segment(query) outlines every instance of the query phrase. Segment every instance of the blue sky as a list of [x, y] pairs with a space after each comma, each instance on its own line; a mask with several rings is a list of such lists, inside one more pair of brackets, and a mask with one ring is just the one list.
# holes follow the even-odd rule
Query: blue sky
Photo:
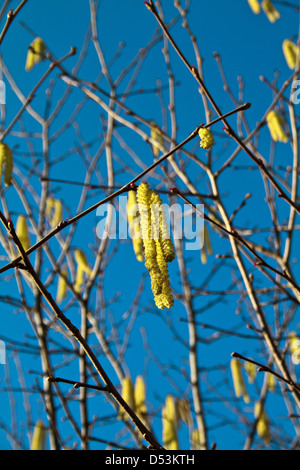
[[[226, 92], [213, 53], [220, 53], [227, 80], [234, 95], [238, 96], [238, 76], [244, 80], [244, 101], [253, 104], [247, 113], [251, 130], [260, 119], [273, 99], [272, 91], [260, 79], [261, 75], [271, 82], [278, 70], [278, 87], [291, 76], [291, 70], [287, 67], [282, 51], [283, 39], [298, 36], [299, 14], [293, 9], [274, 1], [281, 14], [281, 19], [272, 25], [264, 13], [254, 16], [246, 0], [213, 1], [192, 0], [189, 18], [191, 28], [197, 38], [201, 54], [204, 59], [204, 76], [209, 89], [224, 113], [234, 108]], [[24, 71], [27, 49], [33, 37], [21, 22], [43, 39], [57, 58], [64, 56], [74, 45], [79, 53], [89, 25], [89, 2], [82, 0], [41, 2], [37, 0], [29, 0], [12, 25], [1, 47], [1, 54], [11, 74], [24, 95], [28, 95], [37, 81], [48, 68], [44, 62], [29, 73]], [[114, 80], [142, 48], [146, 47], [153, 36], [157, 23], [142, 0], [102, 0], [99, 7], [98, 30], [101, 45], [108, 63], [113, 59], [121, 42], [125, 44], [121, 55], [110, 68]], [[153, 402], [157, 405], [172, 388], [158, 367], [137, 351], [144, 349], [142, 329], [146, 331], [150, 347], [163, 364], [171, 364], [174, 358], [186, 355], [184, 345], [172, 340], [167, 323], [168, 315], [172, 315], [176, 331], [181, 331], [187, 326], [178, 319], [184, 316], [184, 309], [177, 302], [174, 311], [161, 318], [155, 311], [150, 314], [147, 309], [151, 299], [151, 291], [147, 284], [142, 304], [145, 313], [137, 316], [126, 361], [134, 377], [144, 370], [150, 383], [157, 380], [158, 388], [151, 390]], [[113, 259], [104, 280], [107, 297], [113, 298], [119, 290], [126, 292], [119, 307], [111, 307], [116, 322], [123, 322], [136, 294], [141, 276], [146, 273], [142, 265], [135, 263], [128, 242], [121, 246], [120, 258]], [[196, 83], [176, 54], [171, 50], [172, 67], [180, 86], [176, 88], [176, 102], [178, 125], [178, 141], [183, 140], [205, 119], [201, 100]], [[241, 225], [255, 217], [262, 226], [269, 215], [264, 207], [258, 205], [263, 192], [261, 180], [257, 186], [256, 172], [242, 172], [233, 180], [232, 172], [221, 177], [222, 192], [230, 194], [225, 200], [228, 211], [233, 210], [243, 198], [246, 192], [254, 192], [254, 196], [249, 202], [248, 211], [237, 219]], [[157, 78], [167, 84], [167, 75], [160, 41], [148, 54], [135, 84], [135, 89], [150, 89], [156, 86]], [[220, 449], [235, 449], [242, 445], [244, 437], [240, 435], [239, 425], [229, 435], [216, 425], [225, 411], [213, 403], [208, 413], [211, 420], [211, 442], [216, 441]], [[105, 113], [94, 103], [88, 101], [78, 119], [82, 140], [89, 142], [99, 135], [100, 142], [102, 137], [101, 117]], [[163, 120], [159, 99], [152, 94], [144, 96], [136, 95], [127, 99], [126, 104], [145, 119], [154, 119], [162, 126]], [[52, 177], [80, 181], [84, 179], [85, 167], [77, 152], [53, 166]], [[12, 315], [12, 308], [8, 306], [3, 309], [1, 325], [2, 335], [22, 341], [24, 331], [29, 332], [27, 321], [21, 313]], [[79, 224], [74, 243], [88, 247], [95, 243], [94, 229], [99, 220], [98, 214], [92, 213]], [[57, 184], [51, 187], [64, 200], [66, 217], [72, 217], [79, 201], [81, 189], [75, 186]], [[236, 305], [234, 301], [214, 311], [213, 317], [203, 317], [203, 321], [228, 328], [239, 323], [235, 314]], [[153, 162], [152, 150], [128, 129], [121, 129], [122, 136], [147, 166]], [[233, 346], [232, 339], [224, 339], [221, 346], [218, 341], [210, 350], [204, 366], [228, 362]], [[51, 159], [59, 158], [80, 142], [78, 136], [71, 127], [51, 148]], [[87, 56], [79, 75], [82, 79], [95, 81], [101, 70], [94, 49], [90, 44]], [[171, 31], [190, 63], [196, 62], [188, 35], [179, 22]], [[16, 161], [30, 168], [30, 160], [22, 160], [21, 154], [28, 151], [28, 142], [10, 135], [6, 142], [18, 151]], [[51, 129], [52, 134], [73, 111], [81, 96], [79, 90], [74, 90], [64, 109], [63, 115]], [[19, 110], [20, 104], [7, 84], [7, 125]], [[204, 267], [197, 258], [192, 274], [193, 282], [210, 276], [211, 260]], [[114, 167], [122, 169], [122, 162], [133, 164], [125, 149], [116, 142], [114, 149], [118, 157]], [[45, 92], [49, 84], [49, 80], [41, 87], [32, 105], [42, 113], [45, 107]], [[220, 156], [216, 165], [227, 158], [235, 147], [221, 148], [225, 138], [221, 136], [217, 144]], [[270, 141], [267, 129], [262, 129], [259, 151], [269, 153]], [[162, 0], [162, 5], [168, 21], [176, 12], [170, 0]], [[225, 252], [230, 247], [226, 240], [214, 237], [215, 251]], [[11, 192], [6, 194], [14, 212], [21, 211], [20, 200]], [[280, 143], [276, 149], [276, 160], [285, 165], [285, 145]], [[57, 79], [53, 93], [54, 100], [60, 99], [65, 86]], [[38, 369], [37, 361], [25, 355], [23, 369]], [[39, 127], [26, 115], [24, 121], [27, 129], [39, 131]], [[129, 175], [120, 171], [115, 184], [125, 184]], [[2, 406], [0, 419], [9, 423], [8, 406]], [[2, 432], [0, 436], [0, 449], [11, 448]], [[222, 272], [216, 273], [213, 285], [217, 288], [223, 280]], [[171, 266], [171, 277], [178, 286], [178, 268]], [[71, 70], [79, 55], [66, 60], [65, 67]], [[99, 169], [105, 183], [107, 177], [105, 164], [101, 160]], [[88, 204], [94, 204], [104, 193], [91, 194]], [[241, 165], [249, 164], [248, 158], [241, 154], [235, 163]], [[235, 340], [234, 346], [242, 353], [244, 346], [243, 340]], [[34, 401], [35, 417], [41, 412], [42, 404]], [[39, 139], [32, 139], [36, 152], [41, 152]], [[206, 356], [207, 347], [203, 342], [198, 354]], [[126, 77], [117, 92], [124, 91], [128, 82]], [[91, 147], [91, 153], [95, 152], [100, 143], [97, 139]], [[198, 302], [198, 309], [205, 308], [207, 298]], [[0, 380], [3, 388], [4, 369], [0, 364]], [[222, 124], [215, 126], [216, 132], [222, 134]], [[107, 83], [103, 79], [99, 85], [108, 90]], [[186, 438], [182, 429], [181, 441], [185, 446]], [[8, 404], [8, 396], [1, 393], [4, 403]], [[80, 321], [76, 313], [72, 312], [74, 322]], [[22, 403], [17, 403], [18, 413], [22, 413]], [[15, 8], [19, 3], [13, 0], [10, 7]], [[206, 180], [199, 175], [200, 187]], [[102, 406], [95, 403], [95, 414]], [[51, 245], [55, 251], [56, 243], [53, 239]], [[189, 164], [188, 170], [193, 172], [193, 165]], [[92, 263], [92, 249], [88, 260]], [[165, 337], [170, 341], [165, 348]], [[53, 78], [60, 73], [53, 71]], [[38, 185], [38, 177], [32, 183]], [[177, 367], [186, 367], [184, 362]]]

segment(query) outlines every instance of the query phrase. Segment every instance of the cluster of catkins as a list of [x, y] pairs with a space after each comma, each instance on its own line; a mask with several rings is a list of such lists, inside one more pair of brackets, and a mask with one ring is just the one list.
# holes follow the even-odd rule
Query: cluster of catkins
[[173, 306], [174, 302], [171, 291], [168, 269], [168, 263], [174, 260], [175, 253], [172, 241], [171, 241], [165, 214], [160, 196], [154, 191], [149, 189], [148, 183], [142, 183], [138, 186], [136, 194], [138, 205], [140, 229], [140, 234], [143, 245], [143, 249], [145, 265], [149, 272], [151, 280], [151, 286], [156, 305], [159, 309], [170, 308]]

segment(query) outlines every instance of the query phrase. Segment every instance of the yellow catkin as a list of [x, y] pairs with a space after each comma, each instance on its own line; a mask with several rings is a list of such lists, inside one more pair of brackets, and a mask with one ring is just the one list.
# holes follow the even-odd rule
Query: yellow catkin
[[25, 71], [30, 71], [33, 67], [45, 58], [45, 49], [46, 51], [45, 45], [42, 39], [38, 37], [36, 37], [29, 46], [26, 60]]
[[80, 249], [76, 249], [75, 252], [75, 259], [77, 263], [76, 282], [75, 280], [74, 291], [79, 292], [84, 281], [84, 274], [89, 275], [91, 275], [92, 271], [88, 264], [86, 256], [84, 252]]
[[207, 255], [204, 244], [201, 248], [200, 253], [201, 262], [202, 264], [206, 264], [207, 262]]
[[150, 195], [151, 213], [151, 219], [153, 238], [158, 239], [161, 245], [166, 262], [172, 262], [175, 258], [175, 252], [168, 227], [166, 214], [159, 194], [152, 190]]
[[267, 373], [267, 387], [270, 392], [275, 392], [276, 386], [276, 377], [271, 373]]
[[166, 415], [168, 419], [174, 422], [175, 428], [176, 430], [179, 426], [179, 416], [177, 406], [177, 401], [173, 396], [172, 394], [167, 394], [165, 401], [165, 405]]
[[5, 163], [5, 143], [4, 145], [1, 141], [0, 146], [0, 180], [1, 182], [3, 171], [3, 170]]
[[179, 419], [189, 426], [191, 423], [191, 416], [190, 407], [189, 403], [187, 399], [178, 399], [177, 402], [177, 410]]
[[288, 142], [288, 139], [283, 127], [284, 121], [280, 115], [280, 114], [273, 110], [267, 114], [266, 119], [267, 124], [272, 138], [275, 141], [284, 142], [284, 143]]
[[12, 152], [9, 146], [1, 141], [0, 146], [0, 179], [1, 179], [3, 172], [3, 168], [4, 170], [4, 182], [5, 186], [7, 186], [11, 185], [12, 176], [13, 168], [13, 157]]
[[75, 282], [74, 287], [75, 292], [80, 292], [82, 286], [84, 282], [84, 271], [81, 267], [80, 264], [77, 268], [76, 274], [76, 278]]
[[213, 135], [209, 129], [204, 128], [200, 128], [199, 132], [198, 132], [200, 139], [200, 147], [207, 149], [211, 148], [214, 144], [215, 143]]
[[128, 193], [127, 212], [127, 216], [129, 229], [129, 233], [132, 239], [134, 252], [138, 261], [143, 262], [143, 243], [141, 238], [139, 216], [138, 207], [135, 190], [130, 190]]
[[75, 259], [77, 263], [81, 268], [84, 272], [90, 275], [92, 272], [91, 268], [89, 267], [85, 253], [80, 249], [76, 249], [75, 252]]
[[290, 332], [288, 336], [289, 342], [289, 349], [291, 354], [295, 353], [299, 348], [299, 340], [297, 334], [294, 332]]
[[48, 216], [50, 216], [52, 211], [52, 209], [54, 206], [54, 198], [48, 197], [46, 201], [46, 205], [45, 214]]
[[154, 156], [157, 157], [159, 154], [164, 145], [164, 142], [161, 133], [157, 124], [153, 121], [151, 123], [151, 138], [153, 142], [152, 143], [152, 148]]
[[61, 221], [63, 217], [63, 211], [62, 204], [60, 200], [54, 200], [54, 211], [53, 216], [51, 222], [51, 224], [53, 228], [57, 226], [60, 221], [61, 223]]
[[46, 448], [46, 436], [47, 438], [46, 428], [43, 422], [41, 421], [37, 421], [34, 430], [31, 443], [31, 450], [45, 450]]
[[10, 186], [12, 181], [13, 167], [13, 157], [11, 149], [8, 147], [7, 146], [6, 156], [5, 167], [4, 178], [4, 182], [5, 186]]
[[46, 202], [46, 209], [45, 213], [49, 218], [52, 214], [52, 216], [50, 220], [50, 224], [52, 228], [55, 228], [62, 219], [63, 217], [63, 209], [61, 201], [57, 199], [49, 197]]
[[27, 251], [30, 247], [30, 238], [28, 230], [26, 218], [24, 215], [20, 215], [17, 220], [16, 227], [16, 233], [25, 251]]
[[135, 382], [134, 391], [135, 411], [137, 415], [142, 421], [146, 423], [147, 414], [146, 397], [146, 392], [145, 383], [143, 377], [139, 374], [136, 378]]
[[[132, 381], [130, 377], [126, 376], [125, 376], [122, 381], [122, 389], [121, 393], [122, 397], [134, 412], [136, 408], [135, 403], [134, 389]], [[121, 419], [127, 419], [128, 417], [127, 413], [125, 411], [121, 406], [119, 411], [118, 418]]]
[[205, 446], [203, 442], [202, 433], [197, 429], [192, 430], [191, 443], [192, 450], [205, 450]]
[[157, 295], [155, 295], [155, 301], [158, 308], [163, 309], [164, 307], [171, 308], [174, 303], [173, 297], [172, 297], [167, 263], [173, 261], [175, 254], [173, 245], [170, 239], [166, 221], [166, 218], [161, 199], [159, 195], [154, 191], [150, 191], [151, 222], [152, 236], [156, 245], [156, 257], [161, 276], [161, 292]]
[[162, 410], [162, 437], [163, 445], [166, 450], [178, 450], [179, 447], [178, 442], [178, 438], [176, 428], [176, 418], [173, 404], [171, 398], [173, 398], [170, 394], [166, 398], [166, 403]]
[[243, 377], [242, 372], [241, 364], [239, 360], [233, 357], [230, 363], [231, 370], [233, 383], [236, 397], [239, 398], [239, 397], [243, 397], [245, 403], [249, 403], [250, 399], [247, 393]]
[[137, 197], [140, 216], [140, 226], [144, 249], [145, 265], [149, 272], [151, 280], [151, 287], [154, 295], [158, 295], [161, 291], [161, 274], [157, 263], [156, 254], [156, 247], [154, 239], [152, 238], [151, 219], [150, 194], [149, 187], [147, 183], [141, 183], [137, 190]]
[[257, 373], [257, 367], [254, 363], [248, 362], [247, 361], [244, 365], [244, 368], [246, 372], [248, 378], [248, 382], [252, 384], [253, 383], [254, 383]]
[[297, 365], [300, 363], [300, 341], [296, 333], [297, 332], [292, 331], [294, 332], [290, 332], [288, 336], [288, 343], [289, 349], [291, 356], [292, 362]]
[[171, 308], [174, 304], [174, 300], [172, 296], [170, 283], [167, 263], [164, 257], [163, 252], [161, 246], [158, 241], [156, 246], [157, 252], [157, 262], [160, 270], [162, 283], [161, 288], [161, 293], [155, 296], [155, 302], [158, 308], [163, 309], [164, 307]]
[[62, 274], [59, 278], [58, 282], [56, 299], [56, 303], [59, 304], [66, 298], [67, 294], [67, 283], [66, 285], [67, 272], [66, 270], [62, 270], [61, 274]]
[[253, 13], [258, 14], [259, 14], [261, 10], [260, 9], [260, 5], [258, 1], [259, 0], [248, 0], [248, 3], [253, 12]]
[[263, 0], [261, 4], [261, 6], [267, 17], [270, 22], [273, 23], [278, 19], [280, 18], [280, 14], [276, 8], [274, 6], [270, 0]]
[[299, 61], [300, 51], [297, 45], [288, 39], [285, 39], [283, 42], [282, 47], [285, 59], [289, 68], [293, 70], [296, 66]]
[[270, 443], [270, 433], [268, 420], [264, 409], [261, 408], [261, 403], [256, 401], [254, 409], [254, 415], [257, 420], [258, 418], [257, 425], [257, 433], [260, 438], [264, 440], [267, 445], [271, 444]]
[[167, 236], [167, 227], [163, 225], [163, 211], [162, 202], [158, 194], [149, 190], [149, 185], [146, 183], [141, 183], [137, 190], [137, 197], [140, 216], [140, 223], [141, 235], [144, 247], [145, 265], [149, 272], [151, 281], [151, 287], [156, 305], [160, 309], [173, 307], [174, 301], [171, 292], [167, 262], [173, 260], [175, 256], [175, 252], [171, 241]]

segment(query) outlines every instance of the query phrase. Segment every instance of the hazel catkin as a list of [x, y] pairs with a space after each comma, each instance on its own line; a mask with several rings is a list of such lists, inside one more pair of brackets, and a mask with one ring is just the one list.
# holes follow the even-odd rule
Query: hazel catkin
[[163, 138], [159, 129], [158, 125], [153, 121], [151, 123], [151, 138], [153, 142], [152, 143], [152, 148], [154, 156], [157, 157], [163, 147], [164, 143]]
[[3, 172], [3, 168], [4, 170], [4, 182], [5, 186], [10, 186], [11, 184], [13, 169], [13, 157], [12, 152], [10, 148], [6, 143], [0, 142], [0, 179], [1, 179]]
[[47, 435], [46, 432], [46, 428], [44, 424], [40, 419], [39, 421], [37, 421], [35, 426], [34, 429], [31, 444], [31, 450], [45, 450], [46, 446], [46, 439]]
[[136, 194], [134, 190], [128, 191], [127, 212], [127, 216], [129, 229], [129, 233], [132, 239], [133, 246], [134, 252], [138, 261], [143, 262], [143, 243], [141, 238], [140, 227], [139, 215]]
[[156, 306], [160, 309], [173, 307], [174, 302], [171, 291], [167, 262], [172, 261], [175, 257], [175, 253], [173, 245], [169, 237], [164, 210], [160, 196], [154, 191], [149, 189], [148, 183], [141, 183], [137, 190], [137, 197], [140, 216], [140, 226], [144, 249], [145, 265], [149, 272], [151, 280], [151, 288], [153, 293]]
[[30, 244], [30, 239], [27, 225], [26, 218], [24, 215], [20, 215], [17, 220], [16, 227], [16, 233], [25, 251], [29, 250]]
[[26, 71], [30, 71], [34, 66], [43, 60], [44, 60], [46, 47], [43, 41], [40, 37], [38, 37], [33, 40], [28, 49], [25, 68]]
[[205, 149], [210, 149], [214, 144], [215, 143], [213, 135], [209, 129], [202, 127], [201, 127], [198, 133], [200, 138], [200, 147], [204, 148]]

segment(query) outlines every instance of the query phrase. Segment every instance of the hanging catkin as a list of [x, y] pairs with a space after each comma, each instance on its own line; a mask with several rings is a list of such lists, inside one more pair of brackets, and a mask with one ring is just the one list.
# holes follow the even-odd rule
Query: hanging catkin
[[283, 125], [284, 125], [284, 121], [281, 115], [277, 112], [273, 110], [272, 110], [266, 115], [266, 120], [271, 136], [274, 141], [284, 142], [284, 143], [288, 142], [288, 138], [285, 132]]
[[26, 218], [24, 215], [20, 215], [17, 220], [16, 229], [16, 233], [25, 251], [29, 250], [30, 244], [30, 239], [27, 225]]
[[140, 222], [141, 234], [143, 242], [144, 250], [145, 261], [145, 265], [149, 272], [151, 280], [151, 287], [154, 295], [160, 294], [161, 290], [161, 275], [157, 261], [156, 254], [156, 247], [155, 242], [152, 236], [151, 223], [150, 193], [148, 183], [141, 183], [137, 190], [137, 197], [140, 216]]
[[[129, 376], [125, 376], [122, 381], [122, 389], [121, 393], [122, 397], [132, 410], [135, 411], [135, 402], [134, 389], [132, 381], [130, 377]], [[118, 418], [120, 419], [128, 419], [128, 415], [122, 407], [121, 406], [119, 411]]]
[[135, 382], [134, 391], [135, 411], [138, 417], [146, 424], [147, 418], [146, 393], [145, 387], [145, 383], [143, 378], [140, 374], [136, 378]]
[[31, 450], [45, 450], [46, 446], [46, 428], [43, 422], [41, 421], [37, 421], [34, 430], [31, 443]]
[[141, 236], [143, 241], [145, 261], [145, 265], [149, 272], [151, 280], [151, 286], [156, 306], [160, 309], [173, 307], [174, 302], [171, 291], [167, 262], [172, 261], [175, 257], [175, 253], [173, 245], [169, 235], [165, 214], [160, 196], [154, 191], [149, 189], [148, 183], [141, 183], [137, 190], [137, 197], [140, 216], [140, 220]]
[[88, 264], [86, 256], [84, 252], [80, 249], [76, 249], [75, 252], [75, 259], [77, 263], [76, 282], [75, 280], [74, 291], [79, 292], [84, 281], [84, 274], [91, 275], [92, 271]]
[[33, 67], [41, 61], [45, 59], [45, 52], [46, 48], [44, 43], [42, 39], [40, 37], [36, 37], [29, 46], [26, 60], [25, 71], [30, 71]]
[[139, 216], [138, 207], [137, 203], [136, 194], [134, 190], [128, 191], [127, 214], [128, 223], [129, 229], [129, 233], [132, 239], [134, 252], [138, 261], [143, 262], [143, 243], [141, 238]]
[[285, 39], [283, 42], [282, 47], [285, 59], [289, 68], [293, 70], [299, 62], [300, 56], [300, 50], [298, 46], [294, 43], [288, 39]]
[[151, 123], [151, 138], [153, 142], [152, 143], [152, 148], [154, 156], [157, 157], [159, 154], [164, 145], [164, 142], [161, 133], [157, 124], [153, 121]]
[[270, 434], [269, 425], [267, 417], [265, 410], [262, 406], [261, 402], [256, 402], [254, 408], [254, 415], [257, 420], [257, 432], [258, 436], [264, 440], [267, 445], [271, 444], [270, 443]]
[[162, 438], [163, 444], [166, 450], [178, 450], [179, 446], [178, 444], [177, 427], [177, 419], [175, 405], [172, 395], [168, 394], [166, 398], [165, 405], [162, 409]]
[[66, 280], [67, 276], [67, 272], [66, 270], [62, 270], [61, 275], [59, 277], [57, 289], [56, 302], [58, 304], [60, 304], [66, 296], [67, 294], [67, 285]]
[[243, 377], [242, 372], [241, 364], [239, 360], [235, 358], [232, 358], [230, 364], [232, 374], [232, 378], [236, 397], [238, 398], [242, 396], [245, 402], [245, 403], [249, 403], [250, 399], [247, 393], [246, 388]]
[[52, 228], [55, 228], [62, 219], [63, 217], [63, 209], [62, 204], [60, 200], [49, 197], [46, 202], [46, 212], [45, 210], [46, 215], [50, 217], [52, 215], [51, 219], [50, 220], [50, 224]]
[[12, 152], [10, 148], [6, 143], [0, 142], [0, 179], [1, 179], [4, 169], [4, 182], [5, 186], [7, 186], [11, 185], [11, 182], [13, 170], [13, 159]]

